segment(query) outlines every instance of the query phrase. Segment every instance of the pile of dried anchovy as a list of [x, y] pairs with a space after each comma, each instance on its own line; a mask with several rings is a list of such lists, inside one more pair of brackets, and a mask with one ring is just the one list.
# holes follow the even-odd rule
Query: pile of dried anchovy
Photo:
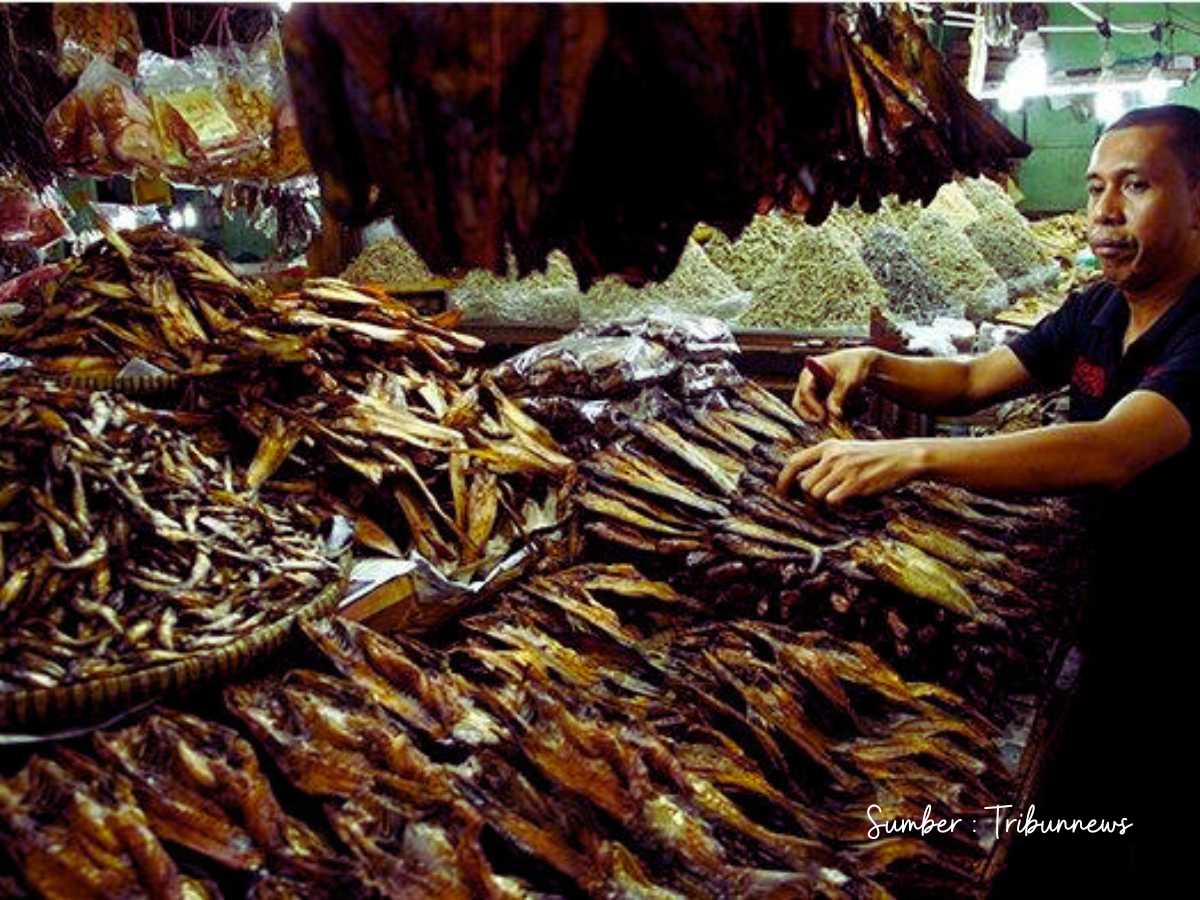
[[719, 268], [700, 244], [691, 240], [686, 244], [674, 271], [663, 282], [651, 282], [638, 289], [628, 285], [619, 276], [611, 275], [593, 284], [581, 299], [581, 317], [587, 322], [668, 311], [697, 315], [707, 315], [730, 321], [742, 311], [750, 298], [737, 284], [731, 276]]
[[485, 269], [472, 269], [449, 293], [451, 307], [460, 311], [467, 322], [522, 323], [567, 328], [577, 325], [580, 315], [581, 289], [569, 258], [562, 251], [554, 250], [546, 257], [544, 272], [534, 271], [517, 278], [515, 260], [511, 261], [510, 272], [504, 277]]
[[[980, 215], [976, 220], [965, 227], [964, 231], [974, 246], [988, 263], [1001, 277], [1010, 282], [1046, 269], [1048, 260], [1024, 219], [1018, 216], [1020, 222], [988, 212]], [[1056, 274], [1056, 268], [1049, 273]]]
[[928, 208], [932, 212], [940, 215], [955, 226], [961, 229], [979, 219], [981, 212], [970, 200], [960, 183], [955, 180], [942, 186]]
[[802, 329], [843, 326], [867, 326], [872, 306], [886, 307], [886, 295], [859, 256], [853, 233], [835, 223], [827, 223], [817, 228], [807, 228], [798, 232], [790, 246], [753, 288], [754, 296], [751, 306], [738, 320], [739, 326], [784, 329]]
[[961, 315], [962, 303], [955, 304], [916, 257], [903, 232], [894, 228], [880, 226], [865, 234], [860, 255], [875, 279], [887, 292], [889, 310], [902, 318], [927, 325], [939, 315]]
[[765, 275], [792, 246], [797, 236], [808, 228], [801, 217], [775, 211], [764, 215], [756, 215], [736, 239], [732, 241], [719, 229], [704, 243], [704, 249], [717, 267], [732, 277], [737, 286], [744, 290], [753, 290], [762, 280]]
[[952, 299], [965, 305], [968, 316], [978, 319], [986, 318], [1008, 305], [1008, 289], [1003, 280], [981, 255], [964, 233], [942, 216], [929, 210], [923, 210], [914, 225], [908, 229], [907, 238], [914, 252], [930, 273]]
[[158, 412], [117, 396], [9, 380], [0, 396], [0, 545], [0, 690], [60, 686], [178, 660], [193, 652], [223, 646], [312, 599], [317, 590], [336, 576], [337, 566], [326, 555], [318, 531], [322, 516], [291, 501], [286, 508], [239, 491], [229, 460], [215, 457], [183, 428], [184, 416]]
[[399, 284], [427, 281], [434, 276], [416, 251], [403, 237], [394, 237], [378, 241], [364, 249], [341, 274], [342, 279], [354, 283]]

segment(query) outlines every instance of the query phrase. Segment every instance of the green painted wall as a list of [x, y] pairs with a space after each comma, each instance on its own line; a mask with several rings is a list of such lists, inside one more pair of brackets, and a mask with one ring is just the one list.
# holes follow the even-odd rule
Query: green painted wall
[[[1030, 212], [1057, 212], [1081, 208], [1086, 200], [1083, 175], [1100, 126], [1091, 114], [1092, 97], [1085, 95], [1064, 109], [1053, 109], [1046, 98], [1028, 101], [1020, 114], [995, 113], [1015, 133], [1033, 146], [1033, 153], [1021, 166], [1016, 180], [1025, 196], [1022, 208]], [[1200, 3], [1176, 4], [1147, 3], [1113, 4], [1089, 3], [1090, 8], [1117, 23], [1170, 21], [1200, 33]], [[1097, 67], [1103, 42], [1095, 31], [1084, 34], [1047, 34], [1049, 69]], [[1157, 46], [1149, 35], [1113, 34], [1112, 47], [1119, 61], [1151, 58]], [[1189, 33], [1177, 28], [1164, 41], [1164, 51], [1200, 55], [1200, 34]], [[1091, 22], [1067, 3], [1048, 4], [1051, 25], [1085, 25]], [[1172, 91], [1167, 102], [1185, 103], [1200, 108], [1200, 79]]]

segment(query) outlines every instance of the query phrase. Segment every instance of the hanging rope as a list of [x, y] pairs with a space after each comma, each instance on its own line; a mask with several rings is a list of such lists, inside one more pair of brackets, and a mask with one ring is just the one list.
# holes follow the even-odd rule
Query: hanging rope
[[178, 57], [177, 41], [176, 37], [173, 10], [173, 4], [168, 3], [166, 6], [166, 20], [170, 49], [170, 54], [173, 59]]
[[219, 9], [213, 16], [210, 21], [209, 25], [199, 43], [199, 45], [207, 44], [215, 28], [218, 28], [224, 9]]

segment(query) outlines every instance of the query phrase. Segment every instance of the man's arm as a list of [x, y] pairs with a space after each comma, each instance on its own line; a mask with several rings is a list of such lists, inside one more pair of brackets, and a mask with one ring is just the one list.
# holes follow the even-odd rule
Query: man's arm
[[933, 413], [968, 413], [1027, 391], [1035, 386], [1034, 380], [1009, 347], [999, 347], [982, 356], [959, 358], [928, 358], [906, 357], [881, 351], [868, 376], [866, 384], [900, 405]]
[[826, 410], [835, 417], [841, 417], [847, 396], [866, 384], [884, 396], [905, 407], [929, 412], [956, 413], [972, 411], [1032, 389], [1034, 382], [1026, 368], [1008, 347], [1000, 347], [982, 356], [967, 358], [919, 358], [902, 356], [871, 348], [841, 351], [817, 358], [835, 380], [823, 402], [812, 373], [803, 370], [798, 380], [793, 405], [802, 416], [813, 421], [823, 420]]
[[1100, 421], [1046, 427], [1018, 433], [980, 438], [943, 438], [882, 441], [830, 441], [799, 452], [791, 458], [778, 479], [777, 488], [785, 493], [799, 476], [800, 488], [813, 496], [836, 505], [848, 498], [884, 492], [916, 479], [930, 478], [985, 492], [1064, 492], [1088, 487], [1119, 488], [1150, 467], [1185, 449], [1192, 438], [1189, 422], [1177, 407], [1159, 393], [1140, 389], [1125, 397]]

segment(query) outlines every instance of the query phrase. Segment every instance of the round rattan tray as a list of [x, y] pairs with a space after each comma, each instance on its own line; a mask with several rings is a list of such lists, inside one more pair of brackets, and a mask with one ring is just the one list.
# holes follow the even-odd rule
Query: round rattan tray
[[98, 391], [109, 390], [132, 396], [165, 392], [181, 385], [184, 380], [183, 376], [165, 373], [160, 375], [64, 375], [56, 377], [57, 382], [66, 387]]
[[52, 688], [43, 688], [0, 693], [0, 729], [40, 727], [94, 720], [121, 712], [144, 702], [195, 688], [218, 678], [228, 678], [269, 657], [292, 636], [295, 624], [300, 620], [327, 616], [335, 610], [346, 589], [350, 567], [350, 554], [345, 553], [338, 576], [309, 601], [280, 619], [224, 646], [200, 652], [181, 660], [108, 677]]

